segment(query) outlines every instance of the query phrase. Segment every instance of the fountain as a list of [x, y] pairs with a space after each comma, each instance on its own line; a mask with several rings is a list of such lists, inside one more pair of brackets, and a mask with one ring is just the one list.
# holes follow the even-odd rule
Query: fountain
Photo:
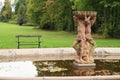
[[[74, 11], [73, 14], [74, 20], [77, 22], [78, 26], [78, 33], [77, 37], [74, 42], [73, 47], [74, 48], [44, 48], [16, 49], [1, 49], [0, 52], [0, 80], [39, 80], [65, 80], [99, 80], [120, 80], [120, 48], [96, 48], [95, 50], [96, 44], [92, 37], [91, 32], [91, 28], [94, 23], [95, 23], [96, 17], [96, 12], [94, 11]], [[94, 55], [94, 59], [93, 60], [93, 55]], [[94, 64], [94, 60], [95, 58], [95, 62]], [[34, 61], [33, 63], [31, 62]], [[94, 54], [93, 53], [94, 50]], [[95, 65], [96, 63], [96, 67]], [[4, 71], [4, 75], [3, 73]]]
[[73, 14], [74, 21], [76, 22], [78, 27], [77, 28], [77, 36], [73, 44], [73, 47], [77, 53], [76, 57], [75, 58], [74, 64], [78, 66], [95, 66], [94, 61], [92, 54], [96, 46], [96, 44], [92, 37], [91, 32], [91, 28], [95, 22], [96, 20], [96, 14], [98, 14], [94, 11], [74, 11]]

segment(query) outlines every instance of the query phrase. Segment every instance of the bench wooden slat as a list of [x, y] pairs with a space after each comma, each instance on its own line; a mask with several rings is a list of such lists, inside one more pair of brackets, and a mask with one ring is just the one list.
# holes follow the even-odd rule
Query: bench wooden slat
[[29, 43], [30, 44], [26, 43], [22, 43], [19, 45], [37, 45], [39, 44], [35, 44]]
[[41, 35], [18, 35], [15, 37], [41, 37]]
[[18, 42], [21, 43], [42, 43], [40, 42]]

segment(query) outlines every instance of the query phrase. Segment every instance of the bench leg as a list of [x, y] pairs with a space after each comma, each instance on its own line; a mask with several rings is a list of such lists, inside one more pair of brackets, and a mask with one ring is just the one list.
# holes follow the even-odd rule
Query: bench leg
[[38, 37], [38, 48], [40, 48], [40, 37]]
[[18, 41], [18, 50], [20, 47], [20, 43]]
[[40, 48], [40, 42], [38, 42], [38, 48]]
[[20, 37], [18, 37], [18, 50], [20, 47]]

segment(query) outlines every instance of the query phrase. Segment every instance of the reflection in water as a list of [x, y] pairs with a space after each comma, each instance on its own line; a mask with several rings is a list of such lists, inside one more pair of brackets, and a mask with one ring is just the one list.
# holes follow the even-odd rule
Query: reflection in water
[[96, 64], [96, 70], [95, 68], [96, 75], [120, 75], [120, 60], [106, 60], [108, 61], [100, 60], [102, 61], [99, 60], [97, 61], [96, 62], [97, 66]]
[[36, 66], [37, 69], [38, 75], [39, 76], [86, 76], [101, 75], [120, 75], [120, 61], [112, 61], [108, 60], [110, 61], [104, 61], [106, 60], [102, 61], [98, 60], [99, 61], [95, 61], [96, 65], [96, 67], [78, 67], [80, 68], [73, 66], [73, 61], [54, 61], [44, 62], [36, 61], [32, 63]]
[[94, 68], [96, 67], [75, 67], [74, 70], [74, 74], [75, 72], [76, 76], [90, 76], [96, 74], [94, 72]]
[[[74, 76], [75, 74], [73, 72], [74, 68], [73, 70], [72, 64], [73, 65], [72, 61], [61, 61], [51, 62], [53, 61], [47, 62], [41, 62], [37, 61], [32, 63], [36, 66], [38, 72], [38, 76]], [[47, 70], [42, 70], [45, 69]], [[52, 73], [51, 71], [52, 69]]]

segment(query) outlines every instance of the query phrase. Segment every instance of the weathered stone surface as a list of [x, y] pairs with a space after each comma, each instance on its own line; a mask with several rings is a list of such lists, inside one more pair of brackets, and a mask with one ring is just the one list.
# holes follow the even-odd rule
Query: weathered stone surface
[[28, 60], [32, 61], [36, 61], [41, 60], [39, 61], [50, 60], [70, 60], [74, 58], [75, 51], [73, 50], [75, 49], [69, 48], [41, 48], [37, 49], [8, 49], [0, 50], [0, 62], [9, 61], [30, 61]]
[[120, 48], [96, 48], [94, 52], [94, 59], [120, 59]]
[[120, 76], [118, 75], [112, 75], [108, 76], [76, 76], [72, 77], [74, 76], [60, 77], [5, 77], [7, 76], [3, 77], [5, 76], [0, 76], [0, 80], [120, 80]]
[[[4, 62], [15, 61], [38, 61], [53, 60], [73, 60], [76, 53], [74, 49], [72, 48], [37, 48], [35, 49], [0, 49], [0, 62]], [[94, 52], [94, 59], [120, 59], [120, 48], [96, 48]]]

